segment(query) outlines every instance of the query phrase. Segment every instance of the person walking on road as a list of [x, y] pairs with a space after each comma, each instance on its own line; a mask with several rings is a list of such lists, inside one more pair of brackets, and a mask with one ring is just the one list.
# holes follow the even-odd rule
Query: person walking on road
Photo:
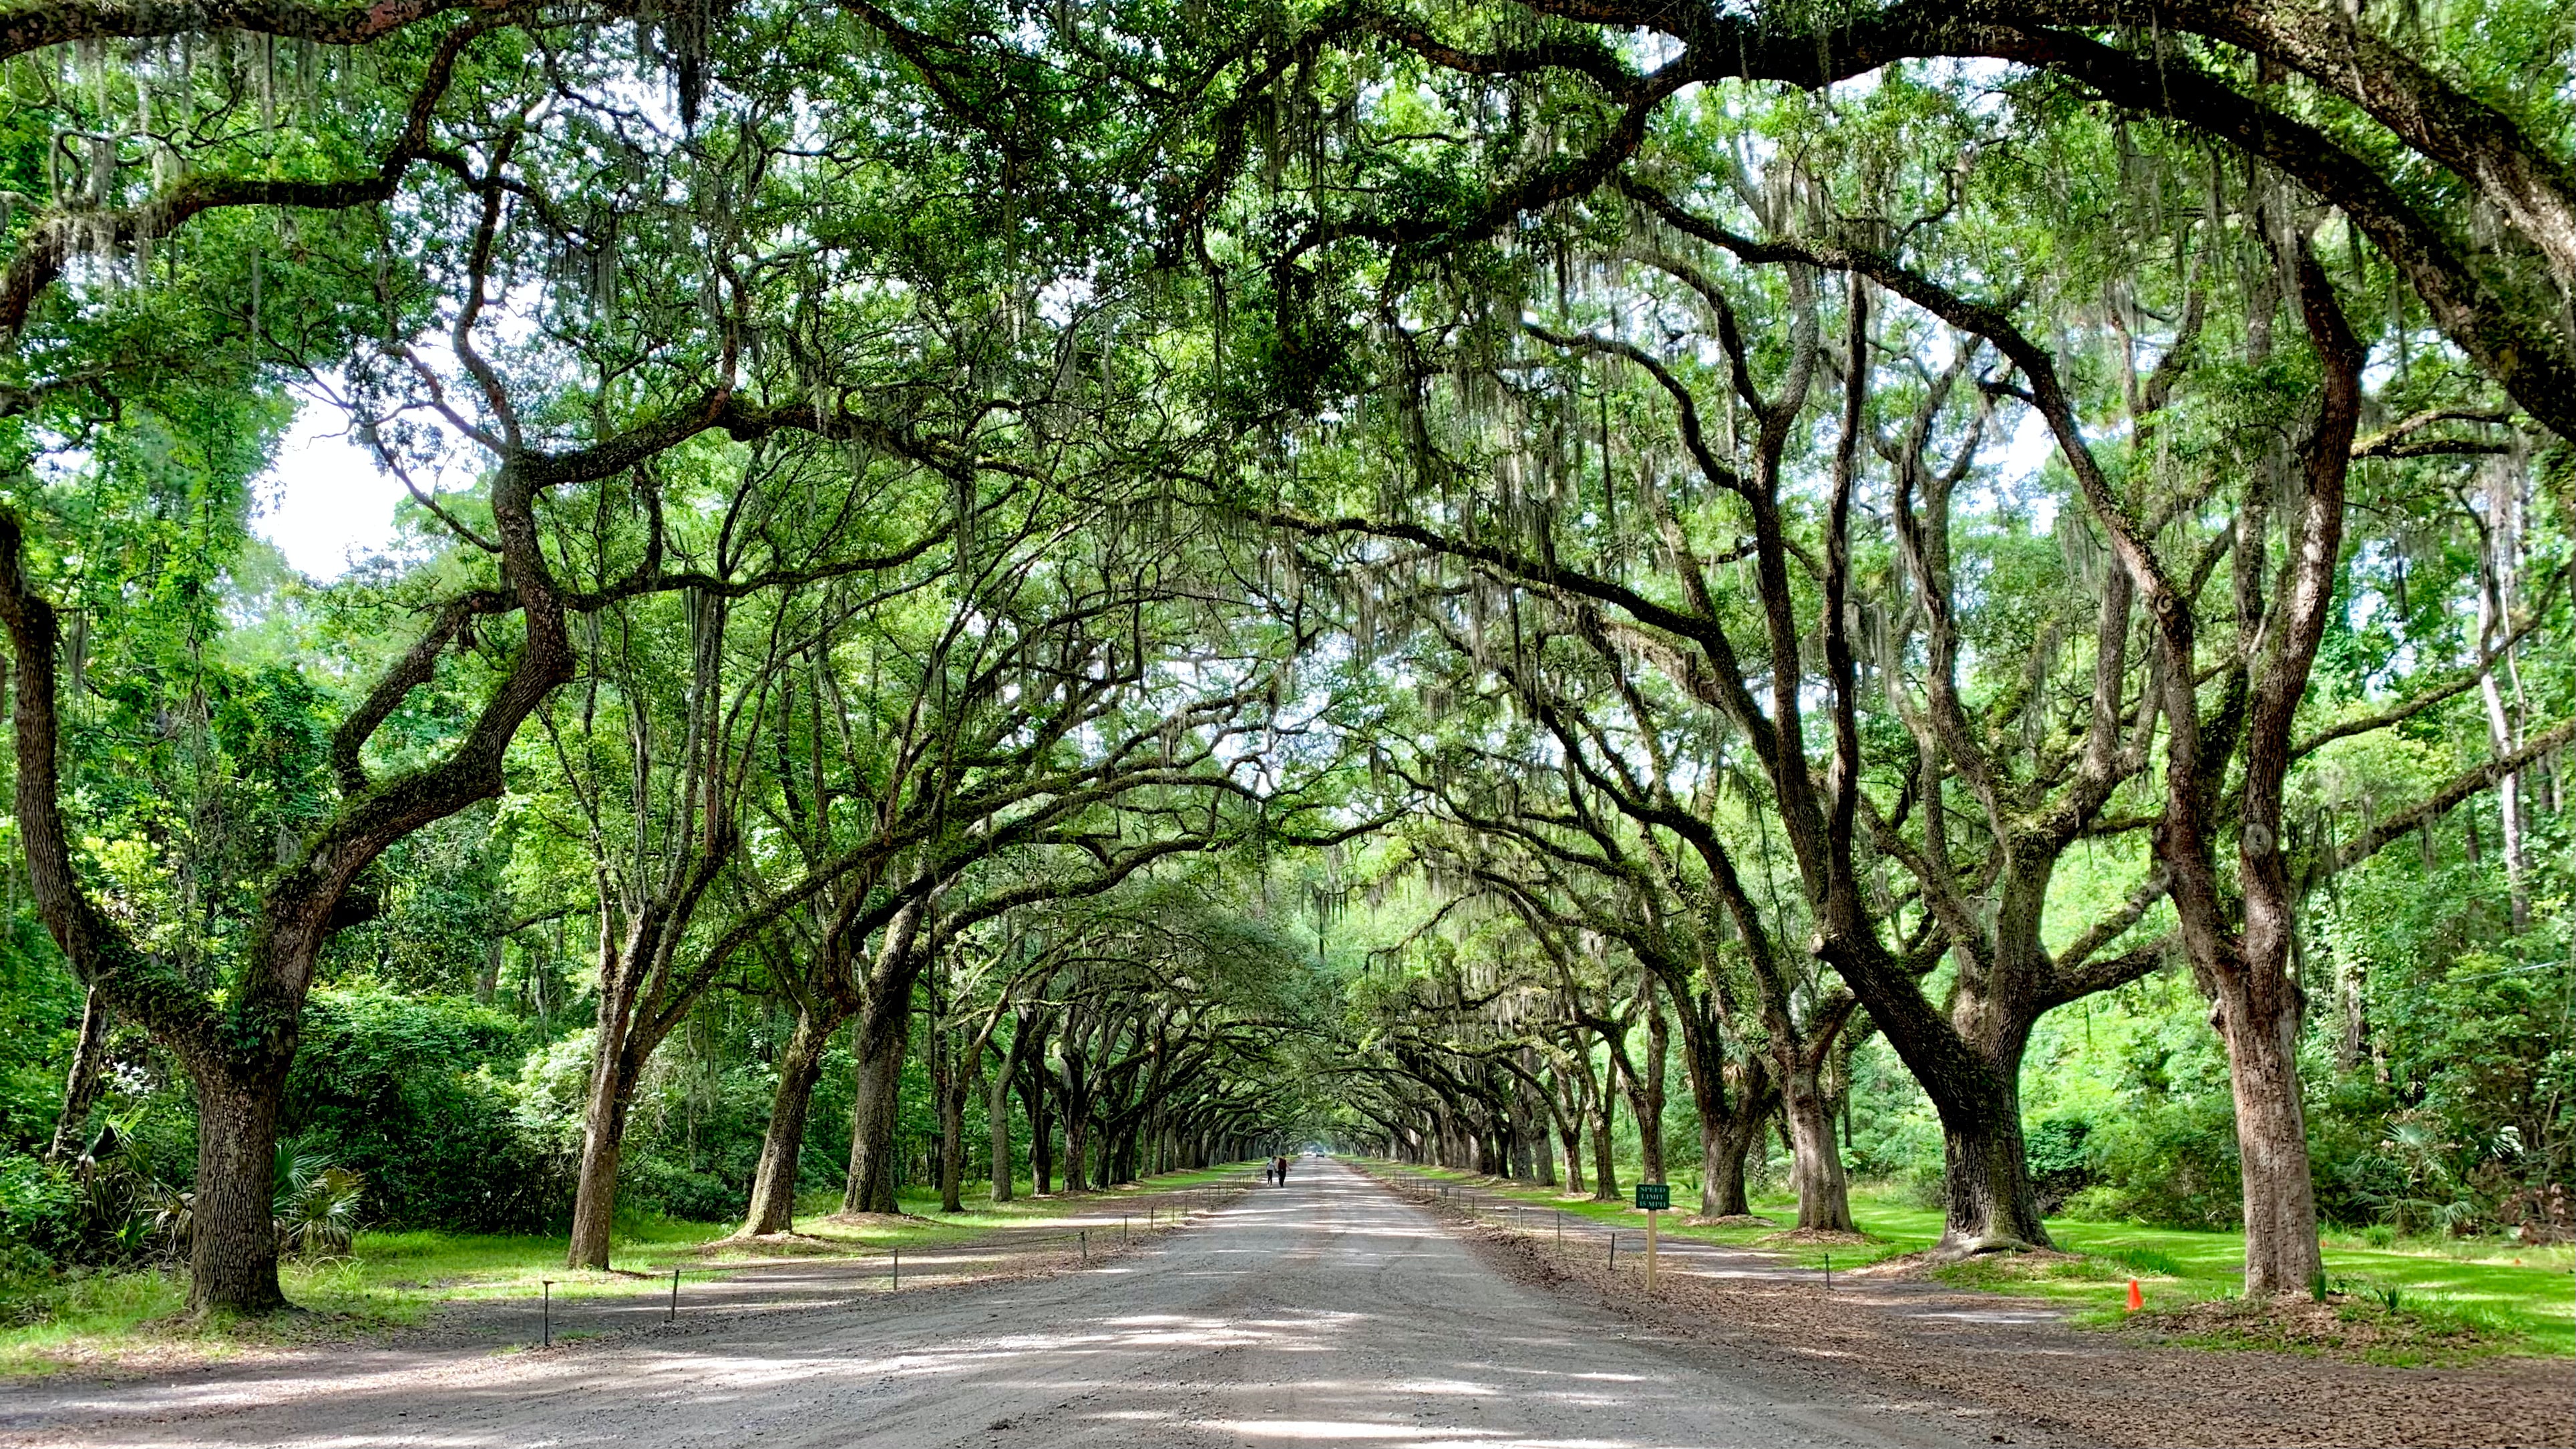
[[1275, 1183], [1284, 1187], [1288, 1172], [1288, 1159], [1284, 1155], [1274, 1159]]

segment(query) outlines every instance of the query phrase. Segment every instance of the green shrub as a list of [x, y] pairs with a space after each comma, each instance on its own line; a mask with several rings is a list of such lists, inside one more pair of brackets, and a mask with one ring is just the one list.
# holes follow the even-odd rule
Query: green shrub
[[2088, 1142], [2092, 1135], [2092, 1124], [2081, 1117], [2055, 1116], [2042, 1121], [2025, 1133], [2027, 1164], [2044, 1213], [2055, 1214], [2069, 1199], [2092, 1183], [2095, 1170], [2095, 1155]]
[[748, 1195], [714, 1174], [690, 1169], [656, 1156], [639, 1154], [628, 1158], [621, 1173], [622, 1203], [637, 1208], [656, 1208], [670, 1218], [699, 1222], [724, 1222], [741, 1218], [748, 1209]]
[[48, 1270], [59, 1260], [76, 1255], [85, 1229], [82, 1196], [77, 1180], [68, 1169], [43, 1163], [32, 1156], [14, 1153], [0, 1158], [0, 1274], [23, 1274]]
[[316, 993], [308, 1010], [302, 1048], [288, 1083], [285, 1126], [302, 1148], [359, 1174], [366, 1183], [365, 1217], [369, 1222], [482, 1231], [531, 1231], [563, 1219], [570, 1208], [571, 1166], [558, 1144], [523, 1121], [520, 1098], [488, 1070], [495, 1063], [514, 1069], [526, 1048], [519, 1024], [484, 1006], [448, 998], [403, 996], [369, 985]]
[[2230, 1102], [2223, 1092], [2151, 1101], [2133, 1114], [2103, 1127], [2098, 1183], [2071, 1205], [2083, 1216], [2103, 1220], [2128, 1220], [2184, 1228], [2233, 1228], [2242, 1217], [2241, 1182]]

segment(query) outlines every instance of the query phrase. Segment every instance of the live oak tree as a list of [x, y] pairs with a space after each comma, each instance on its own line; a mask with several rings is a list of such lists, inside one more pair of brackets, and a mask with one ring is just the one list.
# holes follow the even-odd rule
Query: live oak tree
[[[86, 124], [113, 133], [116, 112], [141, 126], [254, 113], [261, 126], [185, 155], [195, 173], [173, 182], [157, 139], [131, 174], [113, 136], [93, 152], [84, 181], [20, 234], [1, 282], [0, 328], [16, 346], [16, 365], [55, 375], [23, 395], [55, 397], [85, 338], [60, 285], [76, 258], [93, 255], [151, 282], [151, 246], [175, 262], [195, 221], [254, 206], [363, 214], [305, 257], [314, 285], [263, 298], [257, 249], [238, 344], [245, 355], [340, 371], [387, 466], [402, 469], [449, 440], [480, 451], [488, 466], [467, 519], [427, 502], [461, 542], [462, 575], [426, 601], [420, 635], [353, 699], [329, 746], [337, 803], [289, 842], [257, 892], [253, 923], [215, 989], [132, 940], [83, 875], [60, 810], [59, 628], [40, 560], [14, 515], [0, 539], [18, 695], [18, 813], [32, 881], [52, 932], [78, 973], [187, 1061], [201, 1102], [191, 1301], [200, 1307], [261, 1311], [280, 1303], [268, 1204], [277, 1101], [318, 957], [369, 865], [406, 835], [500, 791], [516, 730], [576, 668], [571, 621], [620, 600], [706, 582], [665, 564], [658, 519], [594, 589], [559, 574], [546, 503], [559, 493], [596, 519], [653, 488], [640, 474], [660, 455], [710, 431], [750, 441], [789, 427], [845, 443], [905, 445], [899, 428], [812, 400], [791, 371], [745, 357], [737, 319], [749, 291], [719, 266], [694, 271], [706, 307], [680, 324], [697, 345], [619, 355], [637, 322], [658, 329], [672, 319], [582, 319], [584, 299], [564, 296], [537, 335], [588, 389], [588, 407], [557, 411], [566, 385], [488, 360], [493, 286], [541, 272], [573, 226], [546, 198], [556, 153], [517, 122], [482, 126], [498, 78], [526, 80], [524, 65], [482, 66], [483, 52], [528, 44], [497, 15], [473, 17], [376, 70], [367, 104], [330, 108], [315, 165], [361, 158], [341, 179], [277, 179], [279, 74], [265, 58], [249, 77], [231, 61], [198, 69], [185, 42], [171, 64], [134, 68], [99, 89]], [[385, 767], [368, 759], [370, 741], [456, 645], [488, 655], [477, 707], [441, 745]], [[640, 173], [671, 160], [629, 132], [621, 148]], [[552, 54], [566, 83], [615, 60]], [[307, 98], [319, 93], [320, 61], [308, 52], [293, 78]], [[384, 209], [405, 182], [431, 176], [411, 210]], [[195, 16], [143, 17], [152, 34], [190, 32]], [[434, 317], [443, 355], [423, 354], [413, 338]], [[625, 259], [666, 270], [673, 256], [636, 250]], [[82, 375], [82, 385], [113, 395], [114, 375]], [[334, 352], [373, 333], [379, 354]], [[454, 131], [445, 106], [475, 118]], [[483, 94], [455, 96], [461, 76]]]

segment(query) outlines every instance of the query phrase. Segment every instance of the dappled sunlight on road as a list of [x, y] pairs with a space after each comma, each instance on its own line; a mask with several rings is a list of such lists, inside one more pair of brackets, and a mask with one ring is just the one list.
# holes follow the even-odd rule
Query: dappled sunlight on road
[[421, 1372], [340, 1375], [136, 1414], [71, 1442], [126, 1445], [435, 1446], [439, 1449], [652, 1445], [977, 1446], [981, 1449], [1197, 1449], [1201, 1446], [1392, 1445], [1413, 1449], [1602, 1449], [1954, 1443], [1918, 1413], [1894, 1435], [1886, 1417], [1816, 1404], [1678, 1356], [1666, 1339], [1499, 1278], [1430, 1218], [1348, 1169], [1315, 1163], [1115, 1262], [1044, 1278], [898, 1297], [863, 1295], [830, 1307], [734, 1314], [509, 1358], [464, 1358]]
[[1444, 1445], [1475, 1445], [1490, 1449], [1626, 1449], [1635, 1441], [1591, 1438], [1529, 1438], [1496, 1431], [1474, 1431], [1346, 1421], [1279, 1421], [1213, 1421], [1203, 1426], [1261, 1441], [1278, 1440], [1329, 1443], [1401, 1443], [1431, 1449]]

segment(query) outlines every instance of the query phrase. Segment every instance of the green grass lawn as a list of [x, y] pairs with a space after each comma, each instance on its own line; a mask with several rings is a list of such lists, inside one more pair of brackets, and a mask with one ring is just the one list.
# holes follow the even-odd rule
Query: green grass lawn
[[[290, 1300], [324, 1317], [281, 1325], [186, 1324], [177, 1320], [185, 1302], [185, 1273], [142, 1271], [90, 1274], [51, 1284], [38, 1296], [0, 1302], [0, 1322], [13, 1311], [39, 1320], [0, 1329], [0, 1374], [44, 1373], [78, 1362], [107, 1363], [182, 1344], [192, 1356], [218, 1357], [249, 1344], [340, 1335], [419, 1322], [442, 1303], [535, 1297], [546, 1279], [559, 1300], [666, 1292], [672, 1268], [710, 1277], [778, 1253], [734, 1250], [722, 1243], [736, 1223], [697, 1223], [650, 1217], [621, 1221], [611, 1247], [612, 1272], [566, 1269], [567, 1236], [474, 1234], [427, 1230], [359, 1233], [347, 1258], [282, 1264], [281, 1281]], [[1033, 1226], [1070, 1215], [1110, 1211], [1120, 1195], [1174, 1190], [1246, 1175], [1248, 1165], [1158, 1175], [1112, 1192], [1038, 1199], [1023, 1194], [1007, 1205], [980, 1201], [971, 1189], [965, 1214], [939, 1215], [936, 1190], [905, 1190], [898, 1199], [909, 1220], [846, 1224], [821, 1221], [837, 1207], [837, 1195], [816, 1197], [796, 1225], [815, 1242], [794, 1245], [795, 1252], [866, 1254], [936, 1248], [1015, 1226]]]
[[[2328, 1234], [2323, 1247], [2330, 1287], [2377, 1296], [2394, 1290], [2402, 1307], [2436, 1318], [2448, 1318], [2547, 1355], [2576, 1355], [2576, 1249], [2485, 1240], [2397, 1239], [2380, 1245], [2352, 1235]], [[1945, 1270], [1944, 1279], [1962, 1286], [2054, 1299], [2083, 1310], [2088, 1322], [2116, 1322], [2124, 1308], [2128, 1281], [2135, 1277], [2150, 1309], [2227, 1297], [2242, 1288], [2242, 1232], [2174, 1230], [2133, 1224], [2051, 1219], [2047, 1225], [2058, 1247], [2084, 1257], [2032, 1277], [1976, 1262]], [[1862, 1230], [1879, 1241], [1866, 1248], [1796, 1248], [1797, 1261], [1816, 1267], [1829, 1250], [1839, 1268], [1922, 1250], [1939, 1239], [1942, 1213], [1915, 1205], [1897, 1190], [1855, 1188], [1852, 1208]], [[1637, 1227], [1643, 1216], [1630, 1206], [1564, 1198], [1545, 1189], [1504, 1186], [1454, 1170], [1403, 1167], [1395, 1169], [1427, 1179], [1477, 1183], [1478, 1193], [1556, 1207], [1589, 1218]], [[1673, 1236], [1757, 1247], [1776, 1230], [1761, 1226], [1693, 1227], [1679, 1223], [1675, 1213], [1662, 1230]], [[1795, 1199], [1763, 1198], [1754, 1211], [1793, 1224]]]

